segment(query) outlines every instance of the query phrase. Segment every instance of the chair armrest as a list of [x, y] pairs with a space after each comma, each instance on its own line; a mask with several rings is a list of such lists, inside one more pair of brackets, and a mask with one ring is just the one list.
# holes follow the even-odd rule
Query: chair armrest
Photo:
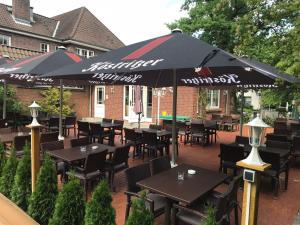
[[76, 170], [74, 171], [83, 172], [81, 173], [85, 172], [85, 169], [81, 167], [77, 166], [73, 168]]
[[[139, 194], [131, 192], [126, 191], [124, 192], [127, 196], [129, 201], [131, 202], [131, 197], [134, 197], [141, 198], [143, 197], [139, 195]], [[145, 201], [147, 201], [150, 205], [150, 210], [153, 214], [154, 210], [154, 201], [146, 197], [145, 196]]]
[[208, 216], [196, 210], [189, 208], [176, 204], [174, 204], [173, 207], [180, 210], [186, 211], [186, 212], [194, 214], [206, 219], [207, 217]]

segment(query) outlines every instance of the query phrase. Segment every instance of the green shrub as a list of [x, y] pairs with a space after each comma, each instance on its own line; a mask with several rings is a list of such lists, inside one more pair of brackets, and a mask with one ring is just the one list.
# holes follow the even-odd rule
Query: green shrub
[[28, 214], [35, 220], [42, 225], [47, 225], [50, 218], [52, 217], [54, 209], [56, 197], [58, 192], [57, 187], [57, 176], [55, 166], [49, 155], [45, 155], [44, 162], [38, 174], [35, 190], [32, 194], [29, 201]]
[[144, 191], [142, 194], [142, 198], [138, 198], [134, 200], [133, 200], [131, 208], [131, 213], [128, 218], [126, 222], [126, 225], [154, 225], [154, 218], [152, 213], [146, 207], [145, 202], [146, 194]]
[[3, 145], [4, 144], [0, 143], [0, 176], [1, 178], [2, 171], [4, 167], [6, 160], [5, 150]]
[[115, 211], [111, 204], [112, 203], [112, 199], [107, 182], [103, 179], [98, 186], [96, 188], [92, 196], [92, 200], [87, 204], [85, 214], [85, 225], [115, 225]]
[[72, 177], [68, 183], [63, 185], [63, 188], [59, 194], [55, 204], [55, 208], [53, 216], [50, 220], [49, 225], [83, 225], [84, 221], [85, 203], [83, 197], [83, 189], [80, 184], [79, 180]]
[[11, 192], [17, 167], [18, 163], [17, 159], [16, 158], [16, 153], [14, 147], [11, 150], [11, 154], [9, 158], [6, 161], [2, 171], [2, 175], [0, 179], [0, 192], [4, 195], [9, 198], [11, 198]]
[[14, 179], [14, 182], [11, 193], [11, 198], [13, 202], [25, 211], [27, 211], [27, 208], [29, 203], [29, 199], [31, 195], [31, 162], [30, 147], [27, 143], [24, 147], [24, 155], [20, 162], [19, 161], [18, 165]]
[[203, 225], [219, 225], [219, 224], [216, 220], [216, 215], [215, 208], [213, 206], [209, 205], [206, 210], [207, 216], [207, 217], [204, 222]]

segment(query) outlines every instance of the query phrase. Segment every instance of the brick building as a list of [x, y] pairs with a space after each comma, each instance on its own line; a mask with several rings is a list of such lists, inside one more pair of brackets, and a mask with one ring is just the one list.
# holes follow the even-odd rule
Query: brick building
[[[60, 46], [64, 46], [69, 50], [87, 58], [105, 52], [124, 46], [124, 44], [87, 9], [83, 7], [50, 18], [36, 14], [30, 4], [30, 0], [12, 0], [12, 6], [5, 5], [0, 3], [0, 57], [7, 55], [12, 59], [16, 59], [43, 52], [55, 51]], [[132, 86], [96, 86], [94, 87], [85, 87], [81, 89], [72, 90], [71, 104], [74, 104], [74, 108], [79, 118], [91, 116], [100, 117], [109, 117], [115, 119], [123, 119], [131, 121], [135, 121], [137, 118], [133, 111], [134, 100], [133, 95], [134, 90]], [[178, 87], [178, 115], [196, 116], [197, 110], [198, 88]], [[150, 121], [157, 116], [157, 97], [153, 96], [153, 92], [152, 88], [143, 87], [143, 93], [144, 121]], [[29, 104], [33, 100], [38, 100], [41, 98], [40, 89], [30, 89], [20, 86], [16, 86], [16, 90], [17, 95], [25, 104]], [[224, 112], [224, 99], [222, 91], [215, 90], [209, 92], [209, 110], [216, 112]], [[165, 111], [171, 115], [172, 103], [172, 92], [167, 90], [166, 95], [161, 98], [160, 112]]]

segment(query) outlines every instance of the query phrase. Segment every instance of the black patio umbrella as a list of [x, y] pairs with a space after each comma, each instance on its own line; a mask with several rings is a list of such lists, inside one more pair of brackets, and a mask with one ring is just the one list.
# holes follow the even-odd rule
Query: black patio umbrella
[[[257, 67], [257, 66], [193, 37], [177, 32], [168, 35], [156, 38], [134, 44], [102, 54], [91, 59], [85, 60], [75, 65], [65, 67], [44, 76], [53, 78], [64, 79], [89, 80], [90, 84], [143, 85], [153, 87], [164, 87], [173, 86], [173, 140], [176, 140], [176, 120], [177, 86], [212, 86], [223, 87], [251, 85], [273, 85], [277, 78], [282, 79], [288, 82], [295, 82], [294, 78]], [[175, 162], [175, 146], [173, 143], [173, 148], [172, 161]]]
[[[42, 78], [41, 75], [45, 74], [64, 66], [78, 63], [82, 60], [80, 56], [71, 52], [61, 49], [59, 49], [53, 52], [49, 52], [28, 57], [11, 62], [6, 64], [0, 65], [0, 78], [5, 83], [20, 84], [29, 86], [38, 85], [60, 85], [60, 130], [59, 128], [60, 137], [62, 137], [62, 120], [61, 122], [62, 112], [63, 84], [75, 86], [84, 82], [77, 82], [73, 80], [69, 80], [63, 81], [62, 79], [56, 80], [49, 78]], [[4, 120], [6, 116], [3, 112], [3, 114]]]
[[0, 59], [0, 65], [5, 64], [11, 62], [8, 58], [2, 57]]

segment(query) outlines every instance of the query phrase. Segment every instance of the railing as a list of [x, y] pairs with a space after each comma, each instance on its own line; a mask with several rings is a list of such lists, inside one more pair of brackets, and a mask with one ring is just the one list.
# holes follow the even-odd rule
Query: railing
[[0, 194], [0, 224], [3, 225], [37, 225], [39, 224], [35, 221], [29, 216], [21, 209], [16, 205], [4, 196], [5, 195]]

